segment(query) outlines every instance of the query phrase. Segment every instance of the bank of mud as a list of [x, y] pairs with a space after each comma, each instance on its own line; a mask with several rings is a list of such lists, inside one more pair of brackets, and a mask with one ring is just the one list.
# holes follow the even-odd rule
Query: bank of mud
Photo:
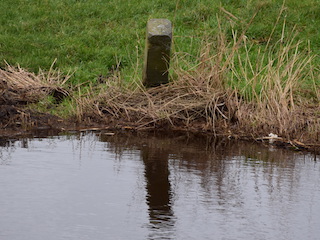
[[[91, 99], [92, 103], [83, 106], [84, 110], [81, 116], [72, 116], [66, 119], [46, 113], [30, 110], [27, 104], [11, 103], [0, 104], [0, 138], [6, 138], [33, 135], [35, 132], [58, 133], [70, 131], [99, 130], [105, 130], [109, 132], [126, 131], [172, 131], [200, 133], [207, 135], [216, 135], [243, 140], [250, 140], [292, 149], [297, 150], [304, 150], [318, 152], [320, 151], [319, 138], [319, 131], [310, 133], [306, 131], [314, 124], [319, 124], [317, 115], [312, 116], [313, 108], [308, 109], [309, 113], [303, 112], [299, 114], [299, 123], [300, 129], [295, 129], [290, 131], [286, 130], [287, 135], [278, 134], [280, 126], [261, 123], [255, 127], [240, 123], [237, 114], [238, 110], [230, 107], [223, 102], [223, 96], [220, 96], [220, 102], [214, 112], [215, 116], [210, 116], [216, 120], [209, 120], [204, 108], [197, 106], [196, 110], [188, 110], [184, 107], [184, 112], [179, 115], [163, 116], [159, 117], [155, 116], [149, 116], [141, 106], [129, 107], [112, 106], [101, 100], [106, 100], [100, 96], [99, 101]], [[137, 104], [131, 99], [127, 99], [131, 105]], [[169, 104], [170, 101], [157, 103], [161, 105]], [[194, 115], [192, 119], [185, 119], [187, 115], [190, 118], [192, 111]], [[138, 99], [134, 94], [130, 97]], [[140, 111], [135, 108], [142, 108]], [[120, 102], [124, 105], [124, 100]], [[250, 111], [246, 113], [250, 116]], [[230, 112], [232, 108], [232, 115]]]
[[[266, 143], [299, 150], [320, 151], [320, 107], [318, 101], [310, 102], [297, 101], [293, 106], [290, 99], [280, 98], [271, 94], [267, 102], [248, 102], [236, 91], [228, 88], [216, 81], [195, 78], [191, 75], [186, 75], [179, 80], [156, 88], [146, 89], [137, 83], [125, 87], [111, 79], [107, 80], [101, 85], [93, 86], [85, 95], [75, 95], [73, 90], [64, 86], [66, 79], [57, 74], [36, 75], [19, 68], [9, 68], [5, 70], [0, 70], [0, 138], [29, 134], [34, 131], [42, 130], [60, 132], [64, 131], [89, 129], [93, 130], [104, 129], [111, 131], [123, 130], [128, 131], [181, 131], [224, 136], [231, 138], [259, 141]], [[53, 99], [47, 109], [58, 108], [64, 99], [72, 98], [75, 106], [76, 111], [63, 118], [56, 115], [49, 114], [48, 111], [37, 111], [29, 106], [33, 106], [49, 96]]]
[[85, 114], [87, 120], [79, 121], [74, 118], [67, 119], [63, 119], [53, 115], [28, 110], [23, 107], [8, 105], [0, 105], [0, 110], [1, 116], [6, 113], [6, 118], [1, 117], [0, 126], [0, 141], [5, 140], [23, 137], [45, 137], [48, 135], [56, 135], [76, 131], [103, 131], [111, 135], [124, 132], [160, 132], [174, 134], [174, 132], [181, 134], [192, 134], [215, 137], [215, 136], [248, 141], [261, 142], [262, 144], [274, 146], [281, 148], [291, 149], [297, 151], [308, 151], [316, 154], [320, 154], [320, 145], [318, 140], [316, 141], [311, 140], [304, 142], [294, 139], [282, 137], [275, 134], [271, 134], [266, 131], [260, 131], [261, 135], [245, 132], [245, 130], [237, 128], [237, 126], [230, 126], [224, 125], [214, 131], [208, 127], [207, 123], [200, 119], [191, 123], [186, 126], [185, 124], [176, 122], [173, 126], [171, 122], [164, 121], [155, 122], [151, 125], [147, 125], [143, 127], [135, 122], [112, 118], [107, 117], [102, 119], [90, 113]]

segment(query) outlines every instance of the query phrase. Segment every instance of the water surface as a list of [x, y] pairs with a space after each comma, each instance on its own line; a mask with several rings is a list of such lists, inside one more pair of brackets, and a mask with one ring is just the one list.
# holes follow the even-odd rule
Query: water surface
[[111, 136], [107, 133], [95, 133], [87, 133], [41, 138], [27, 138], [0, 142], [0, 240], [51, 240], [68, 239], [72, 240], [134, 239], [219, 239], [223, 240], [260, 239], [290, 240], [295, 239], [320, 239], [320, 172], [319, 157], [309, 154], [276, 149], [272, 147], [221, 139], [182, 135], [142, 134], [118, 134]]

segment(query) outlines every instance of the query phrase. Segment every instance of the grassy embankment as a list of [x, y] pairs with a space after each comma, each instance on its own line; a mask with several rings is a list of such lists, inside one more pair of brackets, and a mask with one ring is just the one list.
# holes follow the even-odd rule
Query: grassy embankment
[[[320, 45], [319, 41], [320, 5], [317, 0], [300, 1], [292, 0], [283, 2], [269, 0], [259, 1], [178, 0], [138, 1], [113, 0], [109, 1], [73, 1], [69, 0], [41, 1], [3, 1], [0, 13], [0, 59], [5, 60], [11, 65], [18, 65], [32, 72], [38, 72], [39, 68], [49, 71], [53, 62], [53, 68], [65, 75], [72, 73], [71, 78], [62, 86], [72, 91], [72, 96], [56, 106], [50, 96], [32, 107], [66, 116], [74, 114], [81, 120], [87, 119], [87, 112], [94, 112], [99, 121], [109, 115], [114, 117], [137, 122], [142, 126], [166, 122], [174, 125], [189, 126], [194, 121], [204, 129], [215, 129], [216, 125], [231, 133], [243, 132], [261, 134], [273, 132], [287, 138], [301, 139], [305, 133], [315, 141], [319, 141], [319, 104], [320, 95], [319, 60]], [[173, 83], [167, 88], [146, 91], [137, 84], [141, 77], [146, 22], [150, 18], [164, 18], [170, 19], [174, 26], [174, 35], [173, 58], [170, 72]], [[1, 62], [1, 67], [5, 68], [5, 63]], [[97, 93], [102, 89], [102, 94]]]

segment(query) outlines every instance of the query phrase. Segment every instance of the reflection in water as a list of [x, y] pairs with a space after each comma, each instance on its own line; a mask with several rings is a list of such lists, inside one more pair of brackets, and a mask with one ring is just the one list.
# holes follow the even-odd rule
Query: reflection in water
[[141, 150], [141, 154], [145, 167], [146, 186], [147, 192], [147, 202], [149, 209], [150, 222], [152, 229], [150, 236], [152, 239], [154, 230], [158, 236], [164, 235], [164, 239], [170, 239], [173, 237], [172, 232], [172, 228], [174, 225], [173, 212], [171, 208], [171, 191], [169, 179], [168, 158], [168, 152], [164, 149], [158, 146], [154, 146], [153, 148], [144, 146]]
[[[320, 215], [315, 216], [309, 211], [308, 218], [308, 225], [301, 228], [301, 224], [306, 217], [295, 207], [315, 211], [320, 210], [320, 206], [314, 202], [316, 194], [320, 199], [320, 185], [319, 166], [315, 165], [314, 171], [310, 169], [305, 172], [306, 163], [303, 159], [312, 164], [317, 157], [280, 149], [275, 149], [269, 146], [264, 147], [260, 145], [215, 138], [205, 138], [193, 136], [136, 136], [130, 135], [126, 140], [126, 146], [123, 145], [124, 141], [116, 138], [109, 139], [111, 149], [115, 149], [121, 154], [121, 146], [128, 150], [133, 146], [141, 150], [142, 159], [145, 165], [147, 186], [147, 202], [149, 206], [150, 224], [168, 234], [164, 237], [158, 232], [153, 231], [150, 240], [162, 236], [164, 240], [174, 232], [171, 238], [180, 239], [301, 239], [306, 238], [311, 239], [317, 239], [316, 232], [320, 233], [313, 218], [320, 219]], [[309, 174], [314, 175], [311, 181], [313, 186], [307, 194], [305, 179]], [[302, 203], [304, 199], [309, 199], [309, 195], [313, 195], [311, 203]]]
[[24, 139], [14, 142], [0, 142], [0, 226], [0, 240], [48, 239], [226, 239], [318, 239], [320, 232], [318, 225], [320, 221], [320, 167], [316, 156], [251, 144], [223, 139], [188, 135], [152, 134], [117, 134], [113, 136], [102, 133], [35, 139]]

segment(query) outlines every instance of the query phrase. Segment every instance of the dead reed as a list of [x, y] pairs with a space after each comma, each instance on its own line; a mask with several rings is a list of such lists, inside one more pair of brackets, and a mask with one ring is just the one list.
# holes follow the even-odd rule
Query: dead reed
[[175, 81], [167, 85], [149, 89], [145, 89], [139, 85], [132, 89], [122, 89], [118, 86], [108, 86], [106, 90], [97, 95], [79, 99], [79, 105], [85, 108], [82, 112], [87, 113], [95, 113], [97, 117], [110, 119], [110, 118], [122, 121], [129, 125], [134, 126], [138, 128], [153, 127], [160, 125], [182, 126], [187, 127], [191, 126], [196, 122], [202, 122], [206, 124], [202, 127], [214, 129], [216, 119], [226, 119], [229, 113], [226, 100], [227, 94], [221, 91], [207, 92], [198, 85], [194, 85], [189, 81], [185, 79], [179, 81]]
[[68, 91], [63, 88], [63, 87], [70, 77], [71, 76], [64, 76], [58, 71], [53, 69], [54, 62], [48, 72], [44, 72], [40, 70], [39, 74], [31, 73], [19, 67], [13, 67], [7, 64], [6, 69], [0, 69], [0, 89], [1, 97], [0, 102], [1, 104], [12, 103], [32, 103], [37, 102], [49, 95], [51, 95], [58, 99], [65, 97], [69, 95]]
[[[300, 42], [296, 41], [293, 33], [288, 36], [285, 36], [283, 29], [281, 39], [272, 46], [267, 45], [260, 47], [255, 58], [249, 56], [254, 53], [252, 50], [253, 44], [248, 43], [244, 36], [241, 48], [234, 48], [235, 52], [228, 53], [228, 56], [232, 55], [232, 59], [228, 65], [232, 72], [231, 77], [232, 81], [241, 82], [242, 87], [233, 85], [241, 99], [235, 102], [237, 106], [237, 116], [239, 127], [246, 132], [252, 132], [256, 134], [274, 133], [289, 139], [296, 139], [303, 141], [311, 137], [318, 141], [320, 129], [319, 120], [320, 116], [319, 93], [318, 85], [319, 77], [315, 78], [315, 73], [319, 71], [312, 66], [314, 55], [300, 47]], [[302, 96], [304, 91], [308, 91], [313, 97]], [[309, 89], [306, 89], [305, 83], [309, 83]]]

